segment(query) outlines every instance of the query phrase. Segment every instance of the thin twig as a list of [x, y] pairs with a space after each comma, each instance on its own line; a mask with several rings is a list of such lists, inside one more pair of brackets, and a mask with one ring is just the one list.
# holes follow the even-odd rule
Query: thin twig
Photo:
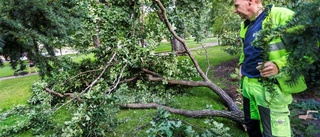
[[206, 55], [206, 59], [208, 66], [206, 70], [206, 76], [208, 76], [208, 72], [209, 72], [211, 66], [209, 60], [208, 52], [206, 48], [202, 43], [201, 45], [202, 47], [205, 51]]
[[115, 89], [116, 89], [119, 84], [121, 78], [124, 71], [127, 66], [127, 65], [126, 63], [124, 67], [123, 67], [119, 76], [117, 79], [117, 81], [115, 85], [111, 88], [109, 88], [106, 92], [105, 90], [105, 94], [107, 94], [114, 90]]
[[[63, 83], [64, 84], [72, 80], [73, 79], [74, 79], [79, 76], [83, 74], [94, 72], [96, 72], [102, 70], [102, 68], [94, 70], [89, 70], [82, 72], [80, 72], [80, 73], [76, 75], [71, 78], [70, 78]], [[61, 85], [61, 84], [60, 83], [60, 85]]]

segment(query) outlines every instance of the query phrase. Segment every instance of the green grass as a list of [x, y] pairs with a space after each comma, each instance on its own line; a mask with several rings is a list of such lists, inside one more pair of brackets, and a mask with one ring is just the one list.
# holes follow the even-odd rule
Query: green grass
[[[122, 121], [120, 125], [115, 129], [113, 133], [108, 133], [107, 136], [114, 136], [116, 132], [116, 136], [140, 136], [147, 136], [146, 132], [147, 130], [147, 128], [141, 128], [143, 127], [149, 124], [149, 123], [156, 114], [156, 110], [154, 109], [123, 109], [118, 113], [117, 117]], [[136, 128], [140, 128], [141, 129], [137, 132]]]
[[[4, 111], [12, 109], [14, 106], [21, 105], [26, 105], [28, 100], [31, 95], [31, 93], [29, 90], [31, 86], [35, 81], [39, 80], [39, 76], [37, 75], [31, 75], [33, 76], [21, 77], [17, 77], [13, 79], [9, 79], [0, 81], [0, 110]], [[14, 116], [4, 120], [5, 121], [0, 120], [0, 132], [2, 129], [2, 127], [7, 126], [14, 125], [17, 121], [21, 121], [26, 119], [24, 117], [20, 117]], [[32, 135], [28, 132], [26, 132], [21, 134], [23, 137]]]
[[71, 54], [69, 55], [65, 55], [71, 57], [73, 61], [78, 62], [78, 63], [85, 58], [89, 58], [93, 59], [94, 58], [94, 54], [85, 55], [81, 55]]
[[14, 70], [11, 69], [10, 65], [6, 62], [4, 65], [4, 67], [2, 67], [0, 73], [0, 77], [12, 76], [14, 74]]
[[[187, 42], [187, 46], [190, 48], [198, 47], [202, 45], [200, 44], [211, 43], [215, 42], [218, 40], [215, 38], [208, 38], [203, 40], [202, 42], [198, 43], [196, 41], [195, 42], [193, 38], [189, 39], [187, 39], [186, 42]], [[169, 42], [163, 42], [153, 51], [158, 52], [167, 52], [171, 51], [171, 43]]]
[[[192, 53], [197, 60], [201, 68], [205, 71], [207, 69], [208, 65], [207, 61], [206, 60], [206, 53], [208, 56], [209, 63], [211, 66], [212, 67], [219, 64], [230, 60], [236, 58], [238, 58], [238, 56], [233, 56], [229, 54], [222, 51], [223, 50], [221, 49], [226, 47], [218, 46], [214, 46], [212, 47], [206, 48], [206, 51], [202, 49], [200, 49], [196, 51], [192, 51]], [[207, 54], [206, 52], [207, 50]]]
[[[12, 69], [9, 63], [10, 62], [5, 62], [3, 67], [0, 67], [0, 71], [1, 69], [0, 73], [0, 77], [12, 76], [14, 75], [14, 71], [16, 71]], [[27, 65], [26, 68], [24, 71], [28, 72], [28, 64], [27, 66], [28, 63], [26, 59], [24, 62], [25, 65]], [[16, 70], [21, 66], [19, 65], [18, 65]]]
[[7, 110], [7, 109], [11, 109], [14, 107], [13, 106], [26, 104], [27, 100], [31, 95], [31, 92], [29, 92], [29, 89], [32, 84], [39, 79], [39, 76], [37, 75], [31, 75], [33, 76], [22, 77], [11, 79], [4, 80], [0, 81], [0, 109]]

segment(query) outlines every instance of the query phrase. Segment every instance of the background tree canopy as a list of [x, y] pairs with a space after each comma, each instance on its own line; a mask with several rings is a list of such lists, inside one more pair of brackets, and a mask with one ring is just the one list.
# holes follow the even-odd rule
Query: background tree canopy
[[[5, 43], [0, 46], [0, 54], [4, 55], [6, 58], [10, 57], [10, 62], [14, 70], [19, 62], [22, 66], [22, 62], [18, 60], [24, 53], [28, 53], [28, 58], [34, 60], [42, 69], [41, 73], [45, 73], [48, 60], [55, 60], [49, 57], [54, 55], [54, 48], [58, 49], [70, 43], [70, 37], [80, 25], [80, 12], [75, 10], [76, 3], [62, 0], [55, 2], [47, 0], [36, 0], [32, 1], [1, 1], [1, 12], [0, 27], [2, 38]], [[50, 55], [46, 57], [43, 55], [46, 54]]]
[[[33, 134], [51, 134], [55, 136], [104, 136], [119, 124], [116, 114], [123, 107], [139, 107], [144, 108], [157, 107], [183, 114], [190, 111], [179, 111], [165, 106], [174, 96], [183, 93], [186, 88], [203, 86], [215, 92], [224, 102], [228, 110], [197, 111], [197, 114], [225, 117], [239, 123], [243, 123], [243, 113], [236, 103], [202, 71], [194, 57], [188, 49], [183, 37], [192, 35], [198, 43], [210, 34], [221, 38], [223, 45], [230, 45], [235, 48], [226, 50], [236, 54], [240, 44], [238, 36], [239, 24], [241, 20], [232, 15], [232, 0], [225, 1], [221, 0], [153, 0], [62, 0], [2, 0], [0, 4], [0, 30], [1, 34], [0, 49], [0, 54], [10, 58], [10, 63], [14, 69], [23, 63], [19, 58], [26, 52], [28, 58], [35, 61], [40, 69], [42, 79], [34, 84], [31, 89], [32, 95], [28, 102], [29, 106], [20, 106], [12, 110], [1, 110], [0, 119], [5, 119], [11, 116], [27, 116], [24, 120], [18, 121], [15, 127], [8, 127], [0, 135], [6, 136], [32, 129]], [[297, 12], [295, 18], [286, 26], [260, 35], [264, 37], [272, 37], [275, 33], [283, 36], [290, 52], [290, 56], [287, 71], [297, 74], [310, 75], [311, 81], [318, 82], [319, 74], [319, 46], [320, 3], [316, 0], [308, 2], [298, 0], [284, 1], [280, 0], [273, 3], [288, 6]], [[163, 39], [171, 40], [175, 39], [179, 41], [189, 58], [179, 58], [173, 51], [164, 56], [156, 55], [153, 51]], [[54, 50], [72, 46], [81, 54], [90, 54], [95, 57], [83, 59], [80, 63], [76, 63], [67, 57], [57, 57]], [[63, 121], [63, 125], [54, 120], [55, 113], [62, 110], [67, 110], [71, 117]], [[164, 116], [169, 115], [163, 111], [159, 112]], [[315, 12], [305, 12], [310, 9]], [[191, 78], [202, 79], [197, 81]], [[192, 129], [187, 133], [192, 134]], [[145, 107], [140, 104], [147, 104]], [[308, 62], [304, 60], [313, 60]]]

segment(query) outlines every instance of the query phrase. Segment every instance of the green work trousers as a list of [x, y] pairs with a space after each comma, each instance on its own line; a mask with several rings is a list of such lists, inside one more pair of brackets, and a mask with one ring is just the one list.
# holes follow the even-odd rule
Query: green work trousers
[[291, 137], [291, 132], [289, 115], [290, 113], [288, 106], [292, 101], [292, 95], [287, 93], [283, 93], [279, 87], [277, 83], [274, 83], [271, 91], [266, 91], [264, 87], [258, 78], [249, 78], [245, 76], [241, 80], [240, 87], [242, 91], [244, 102], [245, 123], [247, 128], [248, 133], [250, 137], [257, 137], [261, 136], [266, 137]]

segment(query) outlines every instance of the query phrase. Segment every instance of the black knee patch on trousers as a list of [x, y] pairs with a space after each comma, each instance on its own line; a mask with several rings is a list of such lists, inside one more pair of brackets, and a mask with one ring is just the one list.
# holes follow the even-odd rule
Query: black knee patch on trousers
[[250, 100], [247, 98], [243, 97], [243, 102], [245, 117], [245, 124], [247, 128], [247, 130], [249, 137], [262, 137], [262, 135], [260, 127], [260, 122], [259, 120], [251, 119], [250, 112]]
[[268, 137], [272, 137], [271, 123], [270, 110], [269, 108], [261, 107], [263, 106], [258, 106], [259, 111], [261, 119], [261, 120], [263, 127], [263, 136]]

